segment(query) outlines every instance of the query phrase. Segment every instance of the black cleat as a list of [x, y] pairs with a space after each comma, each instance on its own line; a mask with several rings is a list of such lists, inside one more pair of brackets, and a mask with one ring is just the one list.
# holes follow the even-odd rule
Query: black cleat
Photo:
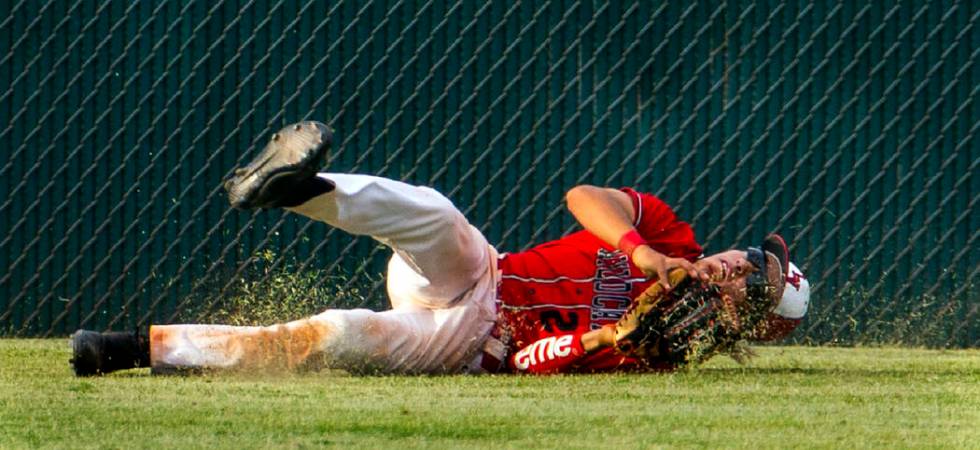
[[333, 139], [333, 131], [323, 123], [312, 121], [305, 121], [287, 126], [274, 134], [259, 156], [243, 168], [236, 169], [233, 176], [224, 183], [231, 206], [240, 209], [266, 208], [298, 205], [297, 194], [309, 191], [308, 182], [314, 177], [326, 158]]
[[102, 333], [85, 330], [79, 330], [70, 337], [73, 355], [70, 362], [76, 375], [81, 376], [101, 375], [119, 370], [149, 366], [149, 347], [148, 340], [134, 332], [114, 332]]
[[79, 330], [71, 336], [73, 356], [70, 362], [77, 376], [89, 376], [102, 373], [101, 368], [102, 338], [101, 333], [85, 330]]

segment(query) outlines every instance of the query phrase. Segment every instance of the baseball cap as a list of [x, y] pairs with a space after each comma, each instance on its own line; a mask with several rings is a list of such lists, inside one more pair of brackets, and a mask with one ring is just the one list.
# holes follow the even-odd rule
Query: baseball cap
[[774, 308], [768, 314], [763, 326], [759, 327], [755, 336], [756, 340], [770, 341], [780, 339], [788, 335], [800, 324], [808, 309], [810, 294], [810, 284], [797, 265], [789, 260], [788, 246], [780, 235], [773, 233], [766, 237], [761, 247], [771, 264], [779, 264], [783, 277], [783, 284], [775, 288], [779, 299]]
[[810, 293], [810, 284], [799, 268], [790, 261], [785, 276], [785, 284], [782, 297], [773, 312], [774, 313], [784, 318], [793, 319], [800, 319], [804, 317], [808, 309]]

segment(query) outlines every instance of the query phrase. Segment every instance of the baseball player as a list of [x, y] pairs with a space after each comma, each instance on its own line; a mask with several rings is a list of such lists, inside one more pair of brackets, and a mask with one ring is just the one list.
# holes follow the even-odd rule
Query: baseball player
[[[288, 126], [273, 135], [260, 155], [224, 183], [232, 206], [242, 209], [281, 207], [356, 235], [369, 235], [392, 249], [386, 280], [391, 309], [384, 311], [330, 309], [312, 317], [265, 327], [185, 324], [151, 326], [148, 335], [80, 330], [72, 336], [72, 365], [77, 375], [94, 375], [135, 367], [150, 367], [153, 374], [191, 369], [336, 368], [354, 372], [419, 374], [508, 372], [541, 373], [672, 369], [676, 364], [669, 361], [642, 360], [617, 348], [616, 326], [634, 299], [655, 283], [669, 290], [676, 269], [688, 278], [718, 286], [721, 291], [745, 297], [746, 280], [761, 269], [747, 251], [731, 250], [704, 258], [689, 225], [677, 219], [670, 207], [656, 197], [633, 190], [580, 186], [567, 192], [567, 205], [584, 230], [518, 253], [499, 253], [447, 198], [432, 189], [367, 175], [317, 173], [332, 142], [332, 130], [322, 123], [307, 121]], [[782, 268], [767, 282], [780, 287], [775, 308], [768, 312], [766, 332], [752, 336], [761, 340], [779, 338], [791, 332], [805, 314], [810, 288], [798, 268], [789, 263], [783, 245]]]

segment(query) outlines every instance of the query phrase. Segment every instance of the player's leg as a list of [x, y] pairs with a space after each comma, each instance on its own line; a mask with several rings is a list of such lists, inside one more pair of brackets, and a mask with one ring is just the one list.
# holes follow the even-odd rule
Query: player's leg
[[492, 251], [483, 235], [471, 225], [447, 198], [432, 189], [374, 176], [323, 173], [317, 176], [321, 179], [330, 181], [335, 187], [332, 191], [315, 197], [290, 210], [341, 229], [355, 235], [368, 235], [391, 247], [395, 253], [389, 265], [388, 278], [389, 290], [393, 303], [408, 301], [430, 307], [444, 307], [453, 303], [490, 269]]
[[314, 368], [342, 369], [356, 373], [455, 373], [467, 371], [477, 356], [472, 350], [478, 338], [465, 330], [484, 328], [493, 321], [493, 313], [463, 310], [467, 305], [445, 309], [403, 308], [379, 313], [363, 309], [351, 310], [329, 310], [311, 318], [268, 327], [238, 327], [215, 325], [183, 325], [153, 326], [150, 331], [150, 360], [154, 373], [164, 373], [176, 369], [237, 369], [248, 370]]
[[[130, 368], [151, 366], [155, 374], [187, 369], [294, 369], [303, 367], [344, 369], [352, 372], [411, 373], [455, 373], [479, 370], [480, 347], [497, 317], [493, 305], [467, 298], [449, 308], [431, 309], [409, 305], [380, 313], [367, 310], [329, 310], [310, 318], [266, 327], [211, 325], [163, 325], [151, 327], [148, 339], [129, 333], [102, 333], [80, 331], [73, 336], [73, 365], [77, 375], [94, 375]], [[475, 285], [471, 293], [484, 298], [492, 291], [494, 280], [486, 276]]]
[[230, 203], [237, 208], [283, 207], [357, 235], [368, 235], [391, 247], [398, 256], [391, 263], [399, 269], [411, 269], [402, 272], [397, 291], [404, 298], [392, 298], [394, 304], [405, 300], [431, 307], [443, 307], [452, 304], [488, 270], [488, 245], [481, 233], [471, 226], [447, 198], [432, 189], [372, 176], [336, 174], [314, 174], [324, 159], [332, 140], [332, 130], [317, 122], [303, 122], [288, 126], [274, 134], [260, 155], [246, 167], [235, 171], [235, 176], [225, 182]]

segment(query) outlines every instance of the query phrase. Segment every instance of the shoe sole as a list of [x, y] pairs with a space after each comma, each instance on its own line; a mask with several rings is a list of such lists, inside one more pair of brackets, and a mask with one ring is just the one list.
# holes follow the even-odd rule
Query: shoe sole
[[332, 142], [333, 131], [321, 122], [307, 121], [290, 125], [275, 133], [257, 158], [243, 168], [237, 169], [234, 176], [226, 181], [224, 185], [229, 197], [229, 204], [238, 209], [248, 209], [266, 206], [274, 202], [275, 198], [271, 197], [269, 186], [282, 180], [293, 178], [297, 180], [315, 175], [323, 161]]

